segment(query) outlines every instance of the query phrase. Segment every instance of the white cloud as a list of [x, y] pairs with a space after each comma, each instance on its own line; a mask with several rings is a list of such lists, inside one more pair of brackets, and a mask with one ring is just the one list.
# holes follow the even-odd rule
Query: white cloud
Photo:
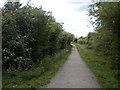
[[[88, 11], [85, 10], [84, 12], [84, 8], [88, 8], [87, 7], [90, 3], [91, 0], [87, 0], [89, 2], [86, 2], [86, 0], [83, 1], [84, 0], [38, 0], [40, 1], [36, 0], [32, 0], [35, 2], [33, 3], [37, 5], [41, 4], [45, 10], [50, 11], [54, 12], [53, 13], [53, 16], [58, 20], [56, 21], [62, 22], [64, 23], [63, 28], [64, 26], [65, 30], [71, 33], [76, 34], [74, 35], [78, 37], [81, 36], [85, 36], [89, 33], [87, 32], [93, 31], [93, 28], [92, 27], [90, 28], [87, 27], [87, 25], [90, 26], [90, 25], [87, 21], [87, 15], [85, 14], [88, 14]], [[75, 2], [80, 2], [78, 3], [73, 3]], [[77, 9], [79, 10], [76, 10]], [[83, 10], [80, 10], [81, 9]]]
[[[89, 25], [89, 26], [91, 25], [87, 22], [86, 18], [87, 20], [87, 15], [85, 15], [89, 13], [88, 12], [86, 9], [89, 4], [90, 4], [91, 0], [83, 0], [85, 1], [81, 0], [31, 0], [32, 2], [32, 4], [33, 2], [35, 6], [39, 6], [42, 5], [43, 9], [48, 11], [52, 11], [53, 15], [57, 20], [57, 21], [62, 22], [64, 23], [63, 28], [64, 26], [65, 30], [71, 33], [76, 34], [74, 35], [78, 37], [82, 36], [86, 36], [88, 33], [89, 32], [93, 30], [92, 26], [91, 28], [88, 28], [87, 25]], [[27, 0], [26, 2], [23, 0], [21, 0], [21, 2], [25, 2], [26, 4]], [[1, 4], [1, 2], [2, 1], [4, 0], [2, 0], [0, 1]]]
[[0, 0], [0, 6], [1, 8], [4, 4], [5, 0]]

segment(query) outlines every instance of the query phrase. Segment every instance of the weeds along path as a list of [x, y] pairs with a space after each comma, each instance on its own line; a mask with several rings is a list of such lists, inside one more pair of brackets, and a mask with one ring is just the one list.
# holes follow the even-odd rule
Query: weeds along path
[[68, 59], [63, 66], [64, 67], [61, 67], [59, 71], [57, 73], [51, 80], [51, 82], [47, 85], [42, 88], [100, 88], [99, 84], [97, 83], [96, 78], [93, 74], [89, 69], [85, 63], [84, 62], [79, 55], [79, 54], [75, 46], [74, 47], [73, 45], [71, 54]]

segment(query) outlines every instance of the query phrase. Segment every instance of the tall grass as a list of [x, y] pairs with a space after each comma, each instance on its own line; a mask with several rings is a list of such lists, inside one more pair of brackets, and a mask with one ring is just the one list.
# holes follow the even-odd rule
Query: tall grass
[[9, 71], [3, 71], [3, 88], [40, 88], [40, 87], [49, 83], [51, 78], [52, 78], [59, 69], [64, 63], [67, 59], [70, 54], [71, 50], [70, 48], [66, 50], [63, 50], [55, 55], [56, 56], [50, 57], [46, 57], [43, 61], [42, 59], [43, 63], [42, 61], [43, 64], [38, 65], [40, 66], [35, 66], [29, 70], [27, 71], [21, 71], [17, 70]]
[[0, 90], [1, 90], [2, 86], [2, 70], [0, 70]]
[[79, 45], [75, 43], [74, 44], [77, 48], [80, 55], [86, 63], [88, 66], [90, 68], [97, 78], [97, 79], [100, 84], [102, 88], [118, 88], [119, 81], [115, 78], [115, 74], [119, 71], [115, 70], [112, 70], [110, 67], [109, 61], [105, 60], [104, 58], [100, 56], [96, 53], [91, 50], [86, 49], [85, 45]]

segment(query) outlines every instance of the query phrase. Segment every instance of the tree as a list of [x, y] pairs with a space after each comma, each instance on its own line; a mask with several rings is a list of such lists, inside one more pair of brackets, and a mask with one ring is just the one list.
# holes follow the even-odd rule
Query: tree
[[89, 15], [91, 18], [94, 18], [94, 22], [93, 19], [91, 19], [91, 23], [95, 26], [96, 30], [96, 34], [94, 38], [94, 45], [93, 45], [95, 50], [100, 53], [101, 53], [105, 56], [106, 56], [107, 59], [112, 60], [113, 67], [119, 69], [118, 64], [120, 64], [120, 52], [118, 51], [120, 48], [120, 43], [118, 37], [119, 39], [120, 29], [119, 31], [120, 27], [120, 24], [119, 26], [120, 20], [119, 21], [120, 15], [120, 11], [119, 13], [120, 7], [120, 2], [115, 3], [111, 2], [100, 2], [93, 4], [89, 6]]
[[[3, 58], [3, 69], [7, 69], [13, 67], [17, 69], [23, 70], [27, 70], [31, 68], [34, 65], [41, 64], [42, 60], [44, 60], [45, 57], [55, 55], [55, 53], [56, 53], [62, 49], [67, 49], [65, 48], [70, 47], [70, 42], [71, 42], [73, 38], [72, 34], [69, 33], [64, 31], [61, 24], [57, 22], [56, 21], [51, 12], [49, 12], [42, 10], [42, 8], [33, 7], [29, 5], [21, 6], [21, 4], [16, 2], [7, 2], [3, 8], [2, 7], [3, 16], [2, 20], [3, 24], [2, 28], [3, 30], [3, 34], [2, 40], [3, 38], [3, 44], [2, 48], [3, 48], [2, 52]], [[62, 39], [61, 37], [62, 35]], [[64, 42], [64, 46], [63, 44]]]

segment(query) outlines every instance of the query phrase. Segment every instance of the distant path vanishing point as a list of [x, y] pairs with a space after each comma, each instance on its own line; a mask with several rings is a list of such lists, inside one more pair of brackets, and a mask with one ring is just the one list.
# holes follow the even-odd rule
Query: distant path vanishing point
[[71, 54], [68, 59], [65, 63], [56, 74], [51, 80], [51, 82], [47, 85], [46, 85], [41, 88], [100, 88], [100, 86], [96, 80], [96, 78], [92, 72], [90, 70], [85, 63], [81, 58], [78, 52], [76, 47], [73, 45]]

